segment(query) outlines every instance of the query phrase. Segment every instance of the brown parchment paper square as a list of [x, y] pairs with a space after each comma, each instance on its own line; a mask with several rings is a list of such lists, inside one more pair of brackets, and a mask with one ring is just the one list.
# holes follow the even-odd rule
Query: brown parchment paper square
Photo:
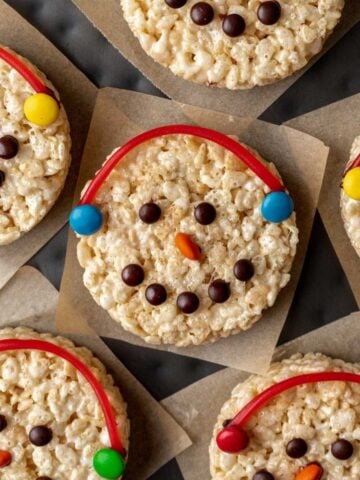
[[109, 317], [107, 312], [96, 304], [82, 282], [82, 270], [76, 258], [76, 238], [73, 232], [69, 233], [68, 246], [57, 314], [57, 327], [64, 332], [96, 332], [103, 336], [118, 338], [136, 345], [146, 346], [198, 358], [248, 371], [260, 372], [267, 368], [289, 309], [302, 266], [319, 194], [329, 148], [315, 138], [285, 127], [281, 127], [247, 118], [234, 117], [186, 105], [180, 106], [169, 100], [115, 89], [100, 90], [86, 144], [76, 194], [77, 200], [86, 181], [91, 177], [112, 150], [143, 130], [170, 123], [198, 123], [228, 133], [240, 135], [241, 140], [253, 147], [276, 164], [295, 202], [300, 233], [300, 242], [293, 268], [291, 282], [280, 294], [274, 307], [266, 311], [262, 319], [250, 330], [205, 346], [178, 348], [167, 346], [156, 346], [145, 344], [143, 340], [127, 332]]
[[[128, 412], [131, 423], [130, 449], [128, 467], [124, 479], [145, 480], [162, 466], [192, 444], [184, 431], [123, 365], [99, 337], [79, 335], [69, 335], [76, 344], [87, 347], [102, 360], [112, 374], [128, 405]], [[0, 328], [7, 326], [28, 326], [40, 331], [56, 333], [54, 322], [55, 309], [58, 299], [58, 292], [36, 269], [27, 266], [20, 269], [4, 288], [0, 292]]]
[[318, 206], [325, 227], [347, 277], [358, 305], [360, 306], [360, 285], [359, 278], [360, 260], [351, 244], [344, 227], [340, 211], [340, 187], [345, 166], [349, 159], [351, 146], [356, 136], [360, 135], [360, 94], [353, 96], [289, 121], [286, 125], [314, 135], [323, 140], [330, 148], [330, 152]]
[[205, 106], [211, 109], [238, 115], [257, 117], [263, 112], [293, 84], [308, 69], [348, 31], [353, 26], [360, 20], [360, 0], [347, 0], [342, 20], [335, 31], [326, 44], [324, 50], [301, 71], [286, 79], [273, 85], [242, 91], [233, 91], [200, 85], [187, 81], [175, 76], [170, 70], [157, 63], [144, 52], [140, 44], [131, 31], [123, 16], [120, 0], [71, 0], [125, 57], [160, 89], [169, 97], [177, 101], [199, 106]]
[[[186, 430], [193, 440], [193, 445], [177, 458], [180, 467], [185, 480], [205, 480], [210, 478], [208, 449], [212, 435], [213, 428], [222, 406], [229, 397], [234, 387], [247, 378], [248, 374], [236, 370], [227, 368], [203, 379], [162, 401], [162, 404]], [[277, 349], [274, 356], [274, 360], [288, 357], [298, 352], [306, 353], [311, 352], [321, 352], [330, 356], [352, 362], [360, 362], [360, 356], [358, 345], [358, 339], [360, 335], [360, 312], [357, 312], [296, 339]]]
[[14, 273], [54, 236], [57, 231], [66, 223], [68, 214], [71, 207], [76, 180], [76, 175], [80, 162], [82, 151], [90, 121], [96, 95], [96, 88], [82, 73], [39, 32], [35, 29], [22, 17], [2, 0], [0, 0], [0, 43], [10, 47], [31, 61], [48, 76], [58, 90], [70, 121], [73, 146], [72, 147], [72, 165], [63, 192], [55, 205], [44, 219], [30, 232], [10, 245], [0, 247], [0, 288], [4, 286]]

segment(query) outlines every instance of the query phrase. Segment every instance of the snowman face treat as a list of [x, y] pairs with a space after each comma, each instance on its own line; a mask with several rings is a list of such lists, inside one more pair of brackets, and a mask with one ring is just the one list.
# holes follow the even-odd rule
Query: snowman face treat
[[0, 462], [1, 478], [5, 480], [23, 479], [44, 480], [86, 480], [119, 479], [124, 472], [128, 446], [129, 428], [125, 403], [102, 363], [86, 348], [77, 347], [67, 339], [46, 334], [40, 334], [23, 327], [0, 329], [0, 382], [2, 387], [0, 397]]
[[64, 185], [71, 160], [70, 153], [71, 142], [69, 125], [65, 111], [53, 86], [40, 71], [25, 59], [9, 49], [0, 46], [0, 245], [8, 244], [14, 241], [37, 225], [49, 211], [57, 199]]
[[237, 89], [250, 88], [276, 82], [289, 76], [306, 65], [312, 57], [320, 52], [326, 40], [340, 20], [345, 0], [208, 0], [204, 1], [192, 0], [120, 0], [125, 19], [147, 54], [178, 76], [202, 84]]
[[211, 479], [237, 480], [241, 478], [252, 480], [336, 480], [342, 478], [358, 478], [360, 470], [360, 461], [358, 457], [358, 448], [360, 425], [360, 413], [358, 407], [360, 399], [360, 366], [329, 358], [321, 354], [310, 353], [304, 356], [299, 354], [272, 365], [265, 376], [251, 376], [233, 390], [231, 397], [223, 406], [215, 427], [210, 447], [210, 457]]
[[173, 125], [148, 131], [133, 139], [112, 154], [90, 184], [86, 187], [79, 206], [71, 213], [70, 224], [79, 235], [78, 258], [84, 270], [84, 283], [98, 304], [108, 311], [111, 317], [129, 331], [144, 338], [148, 343], [162, 343], [180, 346], [197, 345], [249, 329], [261, 316], [263, 310], [273, 305], [279, 292], [288, 282], [298, 239], [292, 202], [273, 165], [267, 163], [257, 154], [233, 139], [213, 130], [185, 125]]

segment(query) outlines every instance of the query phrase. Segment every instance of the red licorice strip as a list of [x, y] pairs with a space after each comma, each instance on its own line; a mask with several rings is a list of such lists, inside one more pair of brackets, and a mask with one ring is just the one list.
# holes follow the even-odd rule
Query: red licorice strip
[[289, 389], [306, 384], [322, 382], [343, 382], [356, 383], [360, 384], [360, 375], [348, 372], [319, 372], [295, 376], [273, 385], [266, 389], [251, 400], [234, 418], [229, 424], [228, 426], [238, 426], [242, 427], [251, 417], [253, 415], [266, 404], [277, 396]]
[[71, 353], [68, 351], [56, 345], [46, 341], [41, 340], [5, 339], [0, 341], [0, 352], [12, 350], [37, 350], [46, 352], [62, 358], [67, 361], [77, 369], [84, 377], [88, 381], [97, 397], [98, 400], [103, 411], [110, 439], [111, 447], [115, 450], [121, 453], [125, 458], [126, 452], [121, 440], [113, 410], [106, 393], [97, 379], [84, 363]]
[[16, 70], [31, 86], [37, 93], [45, 93], [49, 94], [48, 88], [45, 85], [21, 60], [0, 46], [0, 58], [2, 59]]
[[273, 191], [283, 191], [284, 187], [278, 178], [269, 171], [254, 155], [241, 145], [234, 140], [219, 132], [206, 128], [188, 125], [170, 125], [153, 129], [145, 132], [135, 137], [117, 150], [107, 161], [94, 177], [80, 201], [80, 205], [87, 204], [91, 204], [101, 186], [112, 171], [129, 152], [143, 143], [158, 137], [169, 135], [178, 134], [189, 135], [202, 138], [213, 142], [225, 148], [230, 151], [242, 161]]
[[349, 166], [345, 171], [343, 175], [344, 176], [351, 170], [357, 167], [360, 167], [360, 153], [355, 159]]

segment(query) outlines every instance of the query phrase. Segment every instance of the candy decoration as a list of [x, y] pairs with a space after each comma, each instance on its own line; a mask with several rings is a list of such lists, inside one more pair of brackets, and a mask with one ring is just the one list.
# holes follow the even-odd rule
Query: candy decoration
[[208, 290], [208, 294], [212, 301], [216, 303], [224, 303], [230, 296], [231, 292], [229, 284], [223, 280], [219, 279], [216, 279], [209, 285]]
[[200, 260], [201, 256], [201, 251], [197, 244], [192, 240], [190, 236], [182, 232], [178, 232], [175, 236], [175, 244], [178, 249], [185, 257], [191, 260], [196, 261]]
[[155, 283], [148, 286], [145, 291], [145, 297], [146, 299], [150, 304], [154, 306], [158, 306], [166, 301], [167, 297], [167, 293], [165, 287], [160, 284], [156, 283]]
[[287, 443], [286, 448], [286, 452], [289, 457], [297, 459], [300, 458], [306, 454], [308, 448], [305, 440], [301, 438], [295, 438], [293, 439]]
[[351, 443], [347, 440], [345, 439], [340, 439], [338, 440], [332, 444], [331, 448], [331, 452], [334, 457], [340, 460], [346, 460], [350, 458], [353, 454], [353, 447]]
[[16, 156], [18, 152], [19, 148], [19, 144], [18, 140], [14, 137], [10, 135], [6, 135], [0, 138], [0, 158], [3, 159], [10, 159]]
[[187, 2], [187, 0], [165, 0], [166, 4], [171, 8], [176, 9], [183, 7]]
[[12, 456], [10, 452], [2, 450], [0, 450], [0, 468], [6, 467], [6, 466], [10, 465], [12, 460]]
[[281, 6], [278, 1], [265, 1], [260, 4], [258, 8], [257, 15], [260, 22], [266, 25], [272, 25], [278, 22], [281, 16]]
[[177, 306], [182, 312], [186, 314], [190, 314], [194, 312], [198, 309], [199, 305], [199, 299], [197, 295], [195, 293], [191, 292], [182, 292], [177, 298]]
[[238, 427], [235, 425], [230, 425], [218, 433], [216, 440], [217, 444], [220, 449], [224, 452], [231, 454], [235, 454], [243, 450], [248, 446], [249, 440], [247, 433], [243, 429]]
[[205, 2], [199, 2], [195, 4], [194, 4], [192, 8], [191, 9], [190, 16], [194, 23], [200, 26], [204, 26], [208, 24], [213, 20], [214, 16], [214, 11], [211, 5]]
[[128, 264], [122, 271], [122, 272], [121, 276], [123, 281], [126, 285], [134, 287], [139, 285], [143, 282], [144, 278], [144, 272], [143, 268], [139, 265], [135, 264]]
[[296, 475], [295, 480], [320, 480], [323, 474], [323, 469], [319, 464], [315, 463], [311, 463], [304, 468]]
[[25, 116], [30, 122], [40, 126], [47, 126], [54, 122], [58, 117], [60, 109], [57, 101], [53, 93], [22, 61], [4, 48], [0, 47], [0, 58], [11, 66], [29, 83], [36, 93], [26, 99], [24, 106], [24, 112]]
[[29, 438], [32, 444], [36, 446], [41, 447], [46, 445], [52, 441], [53, 435], [51, 430], [45, 426], [35, 426], [30, 430], [29, 434]]
[[[50, 342], [39, 340], [5, 339], [0, 341], [0, 352], [12, 350], [36, 350], [46, 352], [62, 358], [71, 364], [85, 378], [92, 388], [98, 400], [103, 412], [109, 436], [111, 446], [111, 450], [117, 452], [124, 460], [126, 453], [121, 440], [116, 419], [114, 415], [113, 408], [105, 391], [97, 379], [85, 364], [74, 355], [68, 351]], [[1, 450], [0, 452], [0, 465], [1, 463]]]
[[253, 263], [249, 260], [245, 259], [239, 259], [235, 264], [233, 268], [233, 272], [235, 277], [239, 280], [245, 282], [251, 279], [254, 275], [255, 271]]
[[215, 219], [216, 217], [216, 211], [215, 207], [211, 204], [207, 202], [203, 202], [201, 203], [195, 207], [194, 214], [196, 221], [202, 225], [208, 225], [212, 223]]
[[153, 129], [145, 132], [133, 138], [128, 142], [113, 153], [91, 181], [87, 189], [81, 199], [80, 204], [91, 204], [101, 186], [113, 170], [124, 157], [132, 150], [142, 144], [155, 138], [170, 135], [190, 135], [211, 141], [230, 151], [236, 156], [264, 182], [272, 191], [283, 191], [284, 188], [279, 179], [247, 149], [233, 139], [217, 131], [202, 127], [187, 125], [170, 125]]
[[115, 450], [109, 448], [105, 448], [96, 452], [96, 453], [93, 459], [93, 466], [97, 474], [106, 479], [117, 479], [122, 476], [125, 470], [126, 464], [121, 454]]
[[55, 122], [58, 117], [59, 113], [59, 106], [55, 98], [47, 94], [43, 93], [37, 93], [27, 98], [24, 104], [24, 114], [28, 121], [36, 125], [44, 127], [48, 126]]
[[159, 206], [156, 204], [152, 202], [142, 205], [142, 206], [139, 210], [139, 216], [142, 221], [147, 224], [152, 224], [156, 222], [160, 219], [161, 214], [161, 210]]
[[88, 204], [83, 204], [75, 207], [71, 212], [69, 218], [70, 227], [79, 235], [91, 235], [97, 232], [101, 227], [103, 223], [103, 216], [100, 210], [96, 206]]
[[[282, 393], [292, 388], [306, 384], [322, 382], [347, 382], [360, 384], [360, 375], [348, 372], [320, 372], [294, 376], [271, 386], [253, 398], [236, 416], [226, 428], [219, 432], [218, 437], [221, 435], [221, 432], [235, 426], [239, 429], [242, 430], [244, 426], [254, 414], [270, 401]], [[231, 437], [229, 437], [226, 447], [229, 449], [234, 450], [238, 447], [239, 443], [235, 434], [233, 434], [234, 445], [231, 445]], [[221, 446], [218, 442], [218, 447], [222, 450]]]
[[0, 415], [0, 432], [4, 430], [7, 426], [7, 421], [5, 416], [4, 415]]
[[278, 191], [269, 193], [264, 199], [261, 206], [261, 212], [265, 220], [266, 220], [272, 223], [280, 223], [288, 219], [291, 215], [294, 209], [294, 205], [292, 200], [290, 196], [285, 192]]
[[265, 470], [261, 470], [254, 475], [253, 480], [275, 480], [273, 475], [269, 472]]
[[235, 37], [239, 36], [245, 31], [246, 25], [245, 21], [243, 17], [237, 14], [231, 14], [226, 16], [225, 16], [222, 23], [222, 26], [224, 33], [231, 37]]
[[0, 170], [0, 186], [2, 186], [5, 181], [6, 176], [4, 171]]
[[356, 167], [346, 172], [343, 182], [343, 189], [347, 196], [355, 200], [360, 200], [360, 167]]

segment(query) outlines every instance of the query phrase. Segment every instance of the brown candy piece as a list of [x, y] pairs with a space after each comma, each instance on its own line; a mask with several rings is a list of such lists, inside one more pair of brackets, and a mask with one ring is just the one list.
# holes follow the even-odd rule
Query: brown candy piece
[[288, 442], [286, 446], [286, 452], [288, 456], [295, 459], [300, 458], [306, 454], [308, 448], [305, 440], [301, 438], [295, 438]]
[[147, 224], [152, 224], [158, 221], [161, 215], [161, 211], [160, 207], [156, 204], [152, 202], [150, 202], [143, 205], [142, 206], [139, 211], [139, 216], [142, 221]]
[[166, 4], [171, 8], [176, 9], [183, 7], [187, 2], [187, 0], [165, 0]]
[[195, 293], [191, 292], [183, 292], [178, 296], [177, 301], [177, 306], [182, 312], [186, 314], [190, 314], [194, 312], [198, 309], [199, 305], [199, 299], [198, 297]]
[[255, 271], [252, 262], [246, 259], [239, 259], [235, 264], [233, 270], [234, 276], [239, 280], [245, 282], [249, 280], [253, 277]]
[[222, 27], [225, 34], [231, 37], [236, 37], [241, 35], [245, 31], [246, 25], [245, 21], [243, 17], [237, 14], [232, 14], [225, 16], [222, 23]]
[[167, 293], [165, 287], [160, 284], [155, 283], [148, 286], [145, 292], [145, 297], [148, 302], [153, 306], [157, 306], [165, 302], [167, 298]]
[[281, 16], [281, 6], [278, 1], [273, 0], [271, 1], [266, 1], [261, 3], [258, 8], [257, 15], [260, 22], [266, 25], [272, 25], [278, 22]]
[[331, 445], [331, 452], [334, 457], [340, 460], [346, 460], [350, 458], [353, 454], [353, 447], [351, 443], [347, 440], [345, 439], [339, 439]]
[[212, 223], [215, 219], [216, 217], [216, 211], [215, 207], [211, 204], [207, 202], [203, 202], [196, 206], [195, 211], [194, 209], [194, 214], [196, 221], [202, 225], [208, 225]]
[[192, 8], [190, 14], [192, 19], [194, 23], [200, 26], [203, 26], [208, 24], [213, 20], [214, 16], [214, 11], [211, 5], [205, 2], [197, 2]]
[[7, 426], [7, 421], [5, 416], [4, 415], [0, 415], [0, 432], [4, 430]]
[[122, 271], [122, 279], [126, 285], [131, 286], [136, 286], [140, 285], [143, 282], [144, 278], [144, 272], [143, 268], [139, 265], [135, 264], [128, 264]]
[[0, 138], [0, 158], [3, 159], [10, 159], [16, 156], [18, 152], [19, 148], [19, 144], [18, 140], [14, 137], [10, 135], [6, 135]]
[[267, 471], [266, 470], [263, 470], [259, 471], [254, 475], [253, 480], [275, 480], [273, 475]]
[[52, 430], [45, 426], [36, 426], [31, 429], [29, 434], [29, 438], [32, 444], [39, 447], [44, 446], [51, 442], [53, 436], [52, 434]]
[[230, 297], [230, 293], [231, 293], [229, 284], [222, 280], [221, 279], [217, 279], [212, 282], [209, 286], [208, 291], [209, 297], [216, 303], [224, 303]]

